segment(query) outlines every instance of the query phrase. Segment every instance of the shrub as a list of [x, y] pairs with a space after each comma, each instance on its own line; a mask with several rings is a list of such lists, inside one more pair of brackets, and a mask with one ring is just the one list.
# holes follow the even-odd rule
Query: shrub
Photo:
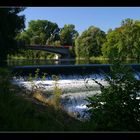
[[93, 129], [94, 130], [100, 130], [104, 131], [107, 130], [112, 131], [110, 130], [121, 131], [135, 131], [140, 130], [140, 99], [138, 99], [140, 95], [140, 80], [135, 76], [136, 72], [134, 70], [127, 66], [123, 65], [121, 65], [121, 63], [117, 61], [115, 61], [113, 65], [110, 69], [111, 69], [110, 73], [106, 75], [105, 76], [105, 80], [108, 82], [107, 86], [104, 86], [100, 83], [99, 83], [95, 80], [99, 85], [101, 90], [101, 94], [96, 94], [95, 96], [91, 97], [88, 98], [89, 104], [88, 104], [90, 115], [91, 113], [90, 125]]

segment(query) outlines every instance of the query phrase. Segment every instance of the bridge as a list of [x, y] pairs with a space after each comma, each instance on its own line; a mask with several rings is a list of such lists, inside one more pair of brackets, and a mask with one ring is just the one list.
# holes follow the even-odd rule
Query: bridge
[[47, 51], [53, 53], [59, 54], [62, 56], [59, 58], [64, 59], [69, 59], [70, 57], [70, 53], [69, 48], [73, 46], [55, 46], [41, 45], [27, 45], [23, 48], [33, 50], [40, 50]]

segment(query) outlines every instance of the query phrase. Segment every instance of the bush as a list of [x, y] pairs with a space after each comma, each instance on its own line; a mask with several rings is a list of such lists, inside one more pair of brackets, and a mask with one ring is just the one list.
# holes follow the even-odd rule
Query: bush
[[102, 84], [98, 83], [100, 87], [101, 91], [101, 94], [96, 94], [95, 96], [91, 97], [88, 98], [89, 103], [87, 106], [89, 107], [89, 111], [91, 115], [90, 124], [89, 124], [91, 129], [92, 126], [93, 130], [99, 130], [103, 131], [107, 130], [109, 131], [113, 130], [118, 131], [135, 131], [140, 130], [140, 99], [138, 99], [140, 95], [139, 93], [140, 91], [140, 80], [135, 76], [136, 72], [128, 66], [122, 65], [118, 61], [113, 63], [115, 64], [110, 68], [111, 70], [109, 74], [105, 76], [105, 80], [108, 82], [107, 86], [103, 86]]

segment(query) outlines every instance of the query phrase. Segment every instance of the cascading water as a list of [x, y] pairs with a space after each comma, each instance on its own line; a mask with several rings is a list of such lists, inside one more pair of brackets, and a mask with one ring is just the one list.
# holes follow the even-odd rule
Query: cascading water
[[[106, 83], [101, 75], [93, 74], [89, 74], [91, 75], [80, 76], [82, 75], [66, 75], [68, 76], [63, 75], [59, 75], [59, 80], [57, 81], [57, 85], [58, 85], [62, 92], [62, 94], [60, 97], [60, 103], [63, 109], [69, 113], [71, 115], [81, 120], [87, 119], [89, 116], [87, 112], [85, 112], [89, 109], [86, 106], [87, 102], [85, 99], [89, 96], [91, 96], [97, 93], [100, 93], [100, 89], [98, 84], [97, 84], [92, 80], [93, 78], [100, 82], [102, 82], [102, 84], [106, 84]], [[25, 88], [29, 90], [32, 90], [32, 83], [37, 86], [41, 88], [39, 89], [42, 90], [44, 95], [48, 98], [53, 99], [53, 95], [48, 93], [53, 93], [54, 87], [54, 81], [51, 76], [47, 76], [45, 80], [41, 80], [41, 78], [35, 79], [34, 78], [32, 82], [27, 80], [29, 78], [27, 77], [14, 77], [12, 83]]]
[[[42, 90], [44, 95], [47, 99], [53, 100], [53, 96], [52, 94], [54, 90], [55, 85], [55, 81], [51, 78], [53, 74], [58, 75], [59, 79], [57, 82], [57, 86], [58, 85], [62, 92], [61, 96], [60, 97], [60, 103], [63, 109], [78, 119], [83, 120], [88, 118], [89, 114], [86, 111], [89, 109], [86, 107], [87, 101], [85, 100], [88, 96], [92, 96], [95, 94], [100, 93], [100, 86], [93, 80], [91, 79], [94, 79], [103, 85], [107, 86], [107, 82], [104, 79], [104, 75], [102, 74], [101, 76], [101, 73], [106, 73], [110, 71], [110, 65], [105, 65], [96, 64], [92, 65], [79, 65], [75, 66], [71, 65], [55, 66], [30, 66], [16, 67], [13, 71], [15, 74], [17, 71], [19, 77], [14, 77], [12, 83], [22, 87], [24, 87], [29, 90], [32, 90], [32, 83]], [[41, 72], [46, 72], [46, 70], [48, 74], [45, 80], [41, 80], [41, 78], [35, 79], [31, 81], [28, 80], [28, 78], [27, 74], [31, 73], [35, 74], [34, 73], [37, 68], [40, 68]], [[134, 70], [140, 72], [140, 65], [130, 65]], [[19, 76], [20, 75], [22, 75], [22, 77]]]

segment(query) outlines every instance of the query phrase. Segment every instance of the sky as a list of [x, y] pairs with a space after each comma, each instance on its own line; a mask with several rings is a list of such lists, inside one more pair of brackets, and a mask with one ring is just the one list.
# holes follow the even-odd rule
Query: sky
[[97, 27], [106, 32], [107, 32], [109, 28], [114, 29], [117, 27], [119, 27], [121, 25], [121, 21], [127, 18], [130, 18], [136, 20], [140, 20], [140, 7], [28, 7], [20, 14], [24, 14], [26, 19], [26, 20], [25, 24], [27, 29], [28, 25], [28, 22], [31, 20], [39, 20], [37, 19], [44, 20], [49, 20], [49, 21], [57, 23], [60, 28], [61, 28], [66, 24], [73, 24], [75, 25], [75, 29], [81, 34], [84, 30], [88, 29], [88, 27], [92, 25]]

